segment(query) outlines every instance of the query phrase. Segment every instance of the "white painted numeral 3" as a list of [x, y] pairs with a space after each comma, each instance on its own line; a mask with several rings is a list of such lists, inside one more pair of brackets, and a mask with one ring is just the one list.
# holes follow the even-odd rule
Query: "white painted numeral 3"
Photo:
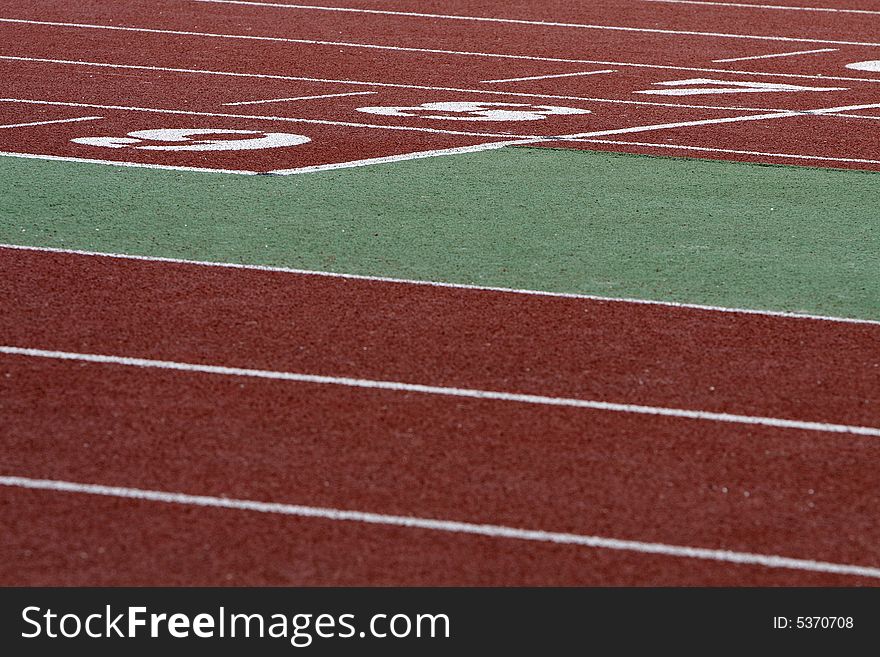
[[[309, 137], [287, 133], [268, 133], [260, 131], [202, 128], [204, 129], [157, 129], [132, 131], [125, 137], [87, 137], [71, 139], [72, 142], [85, 145], [112, 148], [134, 148], [142, 150], [163, 151], [232, 151], [261, 149], [297, 146], [311, 141]], [[223, 138], [218, 135], [242, 136], [247, 138]], [[150, 142], [172, 142], [161, 145]]]
[[414, 117], [441, 120], [474, 121], [522, 121], [541, 120], [553, 115], [589, 114], [589, 110], [576, 108], [512, 103], [478, 102], [428, 102], [418, 106], [376, 107], [362, 107], [356, 111], [380, 115], [402, 117]]

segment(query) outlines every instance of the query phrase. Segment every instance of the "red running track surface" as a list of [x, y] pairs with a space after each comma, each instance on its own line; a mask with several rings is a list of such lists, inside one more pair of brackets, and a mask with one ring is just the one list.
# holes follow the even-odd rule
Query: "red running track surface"
[[[7, 432], [0, 458], [6, 475], [476, 523], [869, 566], [878, 563], [876, 437], [500, 401], [6, 355], [0, 356], [0, 386]], [[0, 306], [17, 310], [0, 318], [0, 343], [10, 346], [567, 397], [877, 427], [880, 423], [878, 325], [681, 308], [63, 254], [0, 250]], [[826, 584], [870, 583], [874, 580], [639, 553], [194, 507], [3, 487], [5, 523], [3, 583], [219, 583], [331, 583]]]

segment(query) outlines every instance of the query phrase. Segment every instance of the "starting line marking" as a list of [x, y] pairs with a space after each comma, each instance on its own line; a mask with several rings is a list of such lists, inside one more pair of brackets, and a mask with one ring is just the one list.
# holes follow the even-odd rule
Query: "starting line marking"
[[482, 80], [483, 83], [501, 83], [523, 81], [528, 81], [545, 79], [580, 76], [586, 76], [600, 74], [614, 73], [617, 71], [608, 69], [609, 70], [604, 70], [581, 72], [543, 75], [524, 77], [486, 80]]
[[235, 510], [344, 522], [351, 522], [481, 536], [497, 539], [508, 539], [579, 546], [589, 548], [602, 549], [739, 564], [875, 578], [880, 578], [880, 568], [818, 561], [773, 555], [665, 544], [587, 535], [534, 530], [504, 526], [410, 516], [403, 516], [321, 507], [266, 502], [144, 489], [12, 476], [0, 476], [0, 486], [67, 493], [101, 496], [171, 504]]
[[[751, 315], [788, 319], [819, 321], [880, 327], [880, 320], [838, 317], [796, 312], [738, 308], [670, 301], [615, 297], [576, 293], [558, 292], [411, 279], [301, 269], [279, 266], [205, 261], [168, 257], [104, 252], [40, 246], [35, 246], [0, 243], [0, 249], [126, 260], [265, 272], [395, 284], [420, 286], [556, 298], [669, 307], [679, 309]], [[237, 172], [253, 174], [255, 172]]]
[[839, 49], [829, 48], [800, 51], [772, 54], [721, 59], [711, 60], [715, 63], [723, 63], [740, 61], [764, 59], [786, 57], [791, 56], [832, 52], [837, 52]]
[[224, 103], [223, 106], [236, 106], [251, 105], [271, 103], [323, 99], [362, 95], [369, 95], [379, 93], [371, 91], [362, 91], [360, 92], [352, 92], [333, 94], [329, 94], [272, 99]]
[[511, 140], [509, 141], [496, 141], [470, 146], [422, 151], [396, 155], [356, 160], [346, 162], [307, 166], [298, 168], [273, 170], [267, 173], [282, 176], [329, 171], [367, 166], [378, 164], [384, 164], [421, 159], [479, 152], [498, 149], [512, 145], [521, 145], [526, 142], [519, 140]]
[[36, 358], [73, 361], [226, 376], [255, 378], [321, 385], [329, 385], [441, 396], [593, 410], [609, 412], [674, 418], [827, 433], [836, 433], [880, 438], [880, 428], [705, 411], [629, 404], [529, 394], [417, 384], [383, 380], [378, 380], [210, 365], [140, 358], [16, 347], [0, 345], [0, 354]]
[[766, 35], [754, 35], [647, 28], [544, 21], [490, 17], [438, 14], [357, 8], [262, 2], [246, 0], [189, 0], [193, 2], [231, 4], [299, 10], [313, 10], [422, 18], [528, 25], [543, 27], [555, 27], [658, 34], [772, 41], [880, 47], [880, 42], [858, 42]]

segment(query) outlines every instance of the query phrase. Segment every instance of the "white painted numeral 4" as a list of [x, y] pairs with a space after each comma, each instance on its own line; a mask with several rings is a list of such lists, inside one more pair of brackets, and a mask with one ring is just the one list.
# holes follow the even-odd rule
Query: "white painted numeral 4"
[[864, 61], [847, 64], [846, 68], [854, 70], [858, 70], [872, 72], [880, 72], [880, 60], [870, 60], [868, 61]]
[[[112, 148], [133, 148], [142, 150], [165, 151], [228, 151], [251, 150], [295, 146], [310, 142], [310, 138], [300, 135], [285, 133], [268, 133], [260, 131], [203, 128], [201, 129], [157, 129], [132, 131], [125, 137], [87, 137], [71, 139], [72, 142], [85, 145]], [[224, 138], [219, 135], [241, 136], [246, 138]], [[160, 145], [152, 142], [172, 142]]]
[[589, 114], [589, 110], [576, 108], [512, 103], [480, 102], [430, 102], [415, 106], [375, 107], [367, 107], [357, 108], [359, 112], [388, 116], [403, 117], [413, 117], [436, 120], [479, 121], [521, 121], [542, 120], [554, 115]]
[[823, 87], [815, 87], [778, 83], [722, 80], [703, 78], [688, 79], [658, 82], [653, 84], [668, 87], [663, 89], [656, 89], [644, 90], [633, 92], [640, 94], [675, 96], [709, 95], [724, 94], [780, 92], [820, 92], [843, 91], [847, 88]]

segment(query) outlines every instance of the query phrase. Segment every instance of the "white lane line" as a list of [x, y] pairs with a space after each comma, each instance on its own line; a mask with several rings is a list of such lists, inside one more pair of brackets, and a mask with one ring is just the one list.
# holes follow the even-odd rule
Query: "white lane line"
[[617, 71], [608, 69], [593, 71], [568, 73], [543, 75], [524, 77], [499, 79], [483, 80], [480, 82], [487, 83], [500, 83], [537, 80], [579, 76], [587, 76], [601, 74], [615, 73]]
[[163, 165], [130, 162], [87, 158], [59, 156], [53, 155], [0, 151], [0, 156], [27, 159], [33, 159], [83, 163], [115, 166], [163, 170], [206, 173], [249, 175], [258, 175], [257, 171], [203, 168], [195, 167]]
[[[677, 71], [691, 71], [701, 73], [729, 73], [735, 75], [792, 78], [802, 78], [810, 80], [831, 80], [853, 82], [880, 82], [879, 78], [860, 78], [825, 75], [810, 75], [799, 73], [773, 73], [765, 71], [743, 71], [720, 68], [702, 68], [691, 66], [676, 66], [664, 64], [648, 64], [637, 62], [612, 62], [594, 59], [575, 59], [460, 50], [443, 50], [435, 48], [414, 48], [368, 43], [355, 43], [344, 41], [317, 41], [313, 39], [283, 39], [292, 43], [347, 48], [361, 48], [446, 55], [459, 55], [469, 57], [486, 57], [494, 59], [508, 59], [569, 64], [595, 64], [603, 66], [619, 66]], [[379, 86], [401, 86], [405, 88], [430, 89], [434, 87], [357, 82], [349, 80], [332, 80], [317, 78], [307, 78], [278, 75], [269, 75], [144, 66], [128, 66], [121, 64], [107, 64], [70, 60], [27, 57], [1, 56], [0, 59], [61, 64], [79, 64], [85, 66], [112, 66], [124, 68], [219, 75], [234, 75], [284, 80], [305, 80], [318, 82], [356, 84], [375, 84]], [[249, 35], [212, 34], [199, 32], [186, 32], [181, 34], [221, 38], [237, 38], [279, 40], [274, 37], [260, 37]], [[96, 29], [122, 29], [134, 31], [163, 32], [168, 31], [109, 25], [88, 25]], [[541, 98], [579, 98], [568, 96], [550, 96], [539, 94], [520, 94], [506, 92], [510, 95], [535, 96]], [[7, 18], [5, 22], [41, 23], [37, 21]], [[80, 23], [51, 23], [55, 25], [75, 27]], [[452, 91], [467, 91], [477, 94], [477, 90], [452, 89]], [[726, 107], [714, 109], [736, 109]]]
[[373, 95], [379, 92], [367, 91], [353, 92], [343, 93], [293, 97], [251, 101], [247, 101], [227, 103], [222, 104], [225, 106], [236, 106], [251, 105], [273, 103], [323, 99], [362, 95]]
[[[301, 269], [278, 266], [219, 262], [156, 256], [93, 251], [73, 249], [0, 243], [0, 249], [69, 255], [204, 267], [289, 274], [301, 276], [313, 276], [404, 285], [408, 285], [486, 292], [615, 303], [657, 306], [689, 310], [751, 315], [778, 318], [830, 322], [874, 326], [880, 327], [880, 320], [838, 317], [797, 312], [741, 308], [668, 301], [604, 296], [578, 293], [558, 292], [424, 280], [410, 279]], [[636, 142], [619, 142], [604, 140], [592, 140], [601, 143], [643, 144]]]
[[764, 59], [786, 57], [800, 55], [813, 54], [829, 52], [837, 52], [839, 49], [829, 48], [820, 49], [799, 51], [773, 54], [752, 56], [721, 59], [711, 60], [715, 63], [723, 63], [740, 61]]
[[103, 118], [98, 116], [90, 116], [88, 117], [83, 117], [63, 119], [40, 121], [4, 125], [0, 125], [0, 129], [6, 129], [39, 126], [55, 124], [99, 120]]
[[865, 104], [861, 104], [840, 106], [825, 108], [820, 108], [812, 110], [803, 110], [802, 113], [808, 115], [813, 114], [818, 115], [835, 114], [843, 112], [859, 110], [880, 108], [880, 103], [869, 103]]
[[880, 437], [880, 428], [779, 418], [661, 407], [497, 391], [416, 384], [393, 381], [365, 379], [201, 364], [119, 356], [27, 348], [5, 345], [0, 347], [0, 354], [25, 357], [72, 361], [225, 376], [244, 377], [322, 385], [328, 385], [440, 396], [594, 410], [618, 413], [678, 418], [682, 419], [818, 432]]
[[440, 14], [340, 7], [262, 2], [255, 2], [243, 0], [189, 0], [194, 2], [243, 5], [259, 7], [267, 7], [297, 10], [312, 10], [421, 18], [524, 25], [543, 27], [555, 27], [605, 31], [614, 31], [671, 35], [789, 42], [880, 47], [880, 43], [818, 39], [772, 35], [755, 35], [634, 27], [530, 20], [506, 18]]
[[506, 526], [409, 516], [403, 516], [330, 508], [267, 502], [145, 489], [13, 476], [0, 476], [0, 486], [74, 494], [83, 494], [161, 503], [282, 515], [339, 522], [351, 522], [481, 536], [497, 539], [507, 539], [578, 546], [588, 548], [610, 550], [747, 565], [873, 578], [880, 578], [880, 568], [827, 562], [773, 555], [667, 544], [597, 536], [526, 529]]
[[374, 124], [290, 117], [284, 117], [268, 115], [247, 115], [172, 109], [164, 108], [154, 108], [134, 106], [108, 105], [37, 99], [0, 98], [0, 103], [29, 104], [111, 110], [193, 116], [287, 122], [326, 125], [383, 130], [418, 132], [462, 136], [488, 137], [506, 139], [523, 139], [528, 140], [544, 138], [538, 135], [517, 135], [502, 133], [492, 133], [461, 131], [419, 127], [401, 126], [386, 126]]
[[[772, 72], [735, 70], [626, 62], [619, 62], [539, 56], [515, 54], [449, 50], [348, 42], [270, 37], [162, 30], [158, 29], [105, 25], [38, 21], [22, 19], [0, 19], [0, 22], [44, 25], [55, 26], [157, 33], [218, 38], [276, 41], [302, 44], [350, 48], [373, 49], [393, 51], [531, 61], [603, 65], [696, 72], [723, 73], [754, 76], [814, 79], [841, 81], [880, 82], [880, 79], [855, 77], [814, 75]], [[38, 61], [58, 63], [81, 63], [64, 60], [53, 60], [19, 57], [2, 57], [1, 59], [16, 59], [24, 61]], [[140, 69], [211, 73], [206, 71], [131, 66]], [[308, 78], [290, 78], [283, 76], [264, 75], [259, 77], [302, 80]], [[337, 80], [320, 80], [328, 82], [345, 82]], [[562, 96], [545, 96], [560, 98]]]
[[472, 153], [498, 149], [511, 145], [523, 145], [544, 140], [518, 140], [498, 141], [470, 146], [422, 151], [390, 156], [371, 158], [331, 164], [307, 166], [298, 168], [273, 170], [267, 173], [283, 176], [328, 171], [367, 166], [377, 164], [384, 164], [428, 158]]
[[570, 100], [592, 102], [708, 110], [737, 111], [784, 111], [780, 109], [732, 106], [693, 105], [689, 104], [647, 101], [640, 101], [561, 95], [539, 94], [508, 91], [500, 91], [492, 89], [473, 89], [390, 83], [291, 76], [267, 74], [245, 73], [198, 69], [189, 69], [68, 60], [64, 60], [0, 55], [0, 60], [19, 61], [103, 68], [152, 71], [202, 75], [208, 75], [318, 83], [356, 85], [400, 89], [408, 89], [517, 97]]
[[869, 164], [880, 164], [880, 160], [849, 158], [813, 155], [792, 154], [773, 152], [755, 151], [704, 147], [676, 144], [614, 140], [586, 139], [575, 139], [571, 141], [582, 141], [601, 144], [638, 146], [677, 150], [687, 150], [703, 152], [724, 153], [788, 159]]
[[795, 11], [820, 12], [843, 13], [875, 15], [880, 15], [880, 11], [840, 8], [813, 7], [758, 4], [726, 2], [719, 2], [704, 0], [642, 0], [646, 2], [657, 2], [673, 4], [703, 5], [727, 8], [740, 8]]

